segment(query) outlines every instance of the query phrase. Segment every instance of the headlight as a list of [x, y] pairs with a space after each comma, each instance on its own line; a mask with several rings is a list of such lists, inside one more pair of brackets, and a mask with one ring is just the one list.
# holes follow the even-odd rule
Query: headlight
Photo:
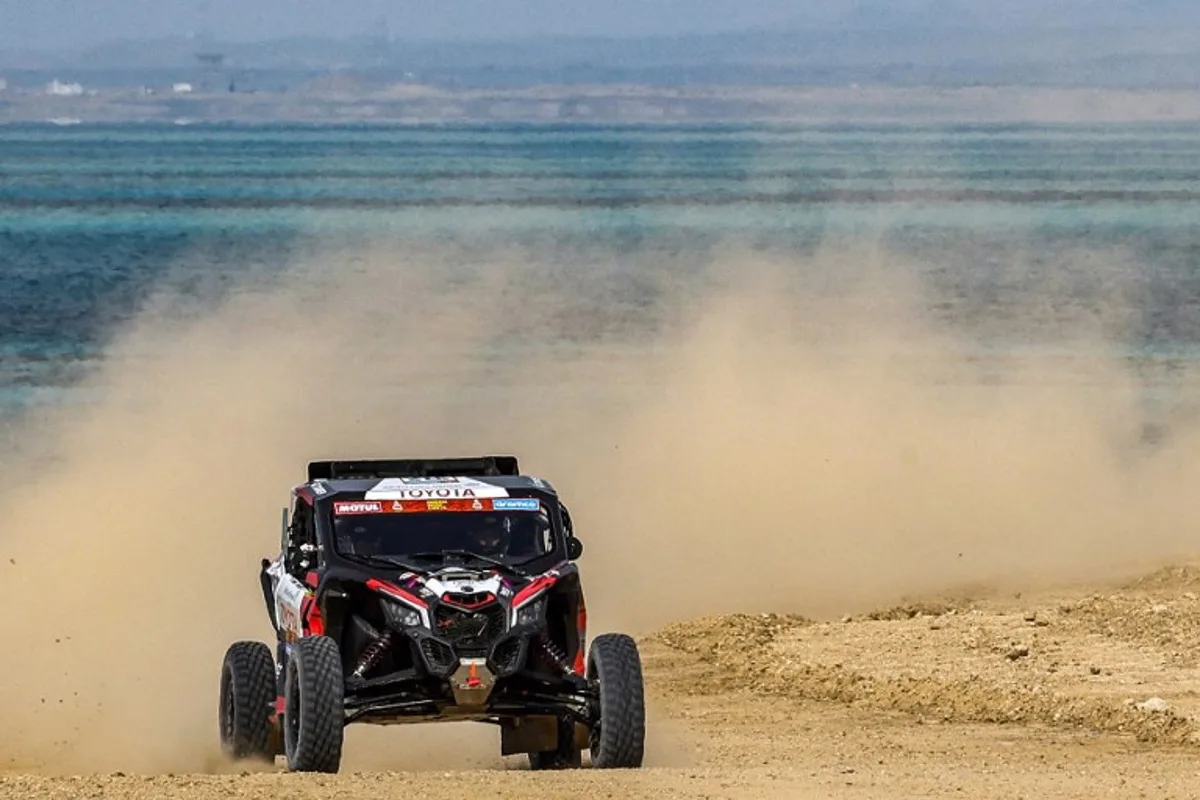
[[382, 609], [387, 622], [395, 628], [418, 627], [422, 626], [423, 622], [421, 614], [416, 610], [395, 602], [381, 600]]
[[517, 612], [516, 624], [521, 625], [528, 624], [535, 625], [540, 623], [543, 617], [546, 605], [546, 597], [543, 596], [524, 605]]

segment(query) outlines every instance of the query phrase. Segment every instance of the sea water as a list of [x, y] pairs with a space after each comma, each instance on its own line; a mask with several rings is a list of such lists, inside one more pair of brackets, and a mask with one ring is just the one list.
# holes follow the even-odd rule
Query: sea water
[[612, 316], [617, 308], [630, 326], [652, 315], [653, 293], [636, 289], [640, 275], [665, 271], [682, 280], [735, 246], [800, 270], [820, 269], [820, 254], [862, 241], [920, 274], [938, 298], [935, 309], [947, 323], [982, 331], [981, 349], [1043, 343], [1021, 309], [1049, 284], [1063, 297], [1102, 304], [1114, 284], [1137, 314], [1116, 343], [1135, 355], [1189, 361], [1200, 342], [1200, 127], [1126, 124], [1122, 126], [649, 126], [443, 125], [425, 126], [0, 126], [0, 419], [40, 405], [89, 401], [79, 378], [104, 358], [105, 344], [164, 282], [212, 298], [238, 289], [243, 275], [267, 274], [322, 248], [386, 242], [478, 257], [481, 249], [508, 244], [552, 259], [578, 288], [580, 315]]

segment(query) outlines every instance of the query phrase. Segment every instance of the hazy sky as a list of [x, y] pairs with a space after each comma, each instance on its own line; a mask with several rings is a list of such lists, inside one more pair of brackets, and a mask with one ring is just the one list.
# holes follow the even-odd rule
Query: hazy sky
[[392, 34], [406, 38], [511, 37], [552, 33], [612, 35], [629, 34], [659, 34], [729, 30], [803, 20], [806, 8], [829, 6], [817, 0], [440, 0], [153, 0], [0, 0], [0, 48], [59, 49], [126, 37], [135, 38], [181, 35], [206, 29], [221, 39], [256, 39], [305, 34], [352, 35], [373, 31], [377, 19], [386, 18]]

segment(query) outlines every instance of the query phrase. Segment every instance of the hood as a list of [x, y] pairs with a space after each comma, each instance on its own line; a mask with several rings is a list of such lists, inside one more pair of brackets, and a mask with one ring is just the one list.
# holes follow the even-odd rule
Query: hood
[[529, 581], [525, 579], [511, 578], [495, 568], [479, 568], [455, 566], [446, 566], [424, 573], [406, 572], [401, 575], [398, 584], [402, 588], [425, 599], [444, 599], [447, 595], [482, 599], [489, 595], [498, 599], [508, 599]]

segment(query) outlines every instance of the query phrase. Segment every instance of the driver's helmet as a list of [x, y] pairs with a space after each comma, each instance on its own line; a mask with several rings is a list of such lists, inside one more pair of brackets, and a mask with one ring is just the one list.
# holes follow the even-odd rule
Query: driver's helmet
[[472, 551], [485, 556], [496, 556], [503, 555], [507, 550], [511, 537], [511, 520], [507, 517], [495, 515], [489, 515], [482, 518], [479, 523], [471, 532], [469, 539]]
[[339, 546], [342, 551], [352, 554], [368, 556], [382, 554], [383, 536], [379, 531], [372, 533], [368, 527], [361, 525], [355, 525], [349, 532], [339, 536]]

